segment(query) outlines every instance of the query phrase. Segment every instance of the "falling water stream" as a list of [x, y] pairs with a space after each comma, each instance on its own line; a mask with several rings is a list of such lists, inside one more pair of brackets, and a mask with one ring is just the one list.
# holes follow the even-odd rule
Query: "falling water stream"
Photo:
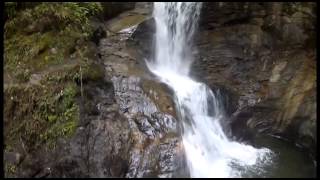
[[192, 62], [192, 38], [196, 28], [200, 13], [201, 3], [187, 2], [175, 2], [171, 3], [157, 2], [154, 5], [154, 10], [153, 15], [156, 22], [156, 50], [154, 59], [146, 61], [148, 68], [164, 82], [170, 86], [174, 91], [176, 97], [175, 101], [177, 110], [179, 112], [182, 123], [182, 136], [189, 172], [191, 177], [241, 177], [245, 170], [252, 168], [257, 169], [256, 166], [260, 167], [269, 163], [269, 157], [273, 154], [270, 150], [266, 148], [257, 149], [251, 146], [230, 140], [225, 134], [220, 123], [224, 116], [221, 100], [218, 94], [214, 94], [206, 84], [193, 80], [189, 75], [190, 66]]

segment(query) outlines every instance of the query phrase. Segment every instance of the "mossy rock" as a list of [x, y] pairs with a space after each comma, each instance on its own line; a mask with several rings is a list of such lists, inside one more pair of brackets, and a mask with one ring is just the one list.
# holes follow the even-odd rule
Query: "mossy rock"
[[92, 63], [84, 67], [83, 68], [82, 77], [83, 81], [96, 81], [103, 80], [103, 79], [105, 75], [105, 71], [102, 65], [96, 64], [97, 63]]
[[12, 147], [20, 141], [20, 138], [26, 144], [28, 151], [32, 151], [40, 147], [47, 146], [53, 148], [59, 138], [66, 138], [70, 137], [74, 134], [79, 118], [79, 107], [76, 102], [76, 98], [79, 93], [79, 88], [75, 83], [71, 82], [65, 83], [58, 86], [51, 82], [49, 82], [44, 86], [18, 87], [12, 87], [5, 90], [5, 97], [6, 97], [4, 105], [5, 130], [4, 132], [6, 145]]
[[[85, 15], [84, 19], [88, 19], [100, 7], [99, 3], [88, 3], [84, 4], [70, 3], [54, 3], [47, 7], [41, 3], [35, 7], [22, 11], [14, 18], [7, 21], [5, 25], [4, 47], [4, 63], [6, 71], [19, 82], [26, 82], [29, 80], [30, 74], [40, 71], [53, 65], [65, 64], [72, 56], [76, 52], [79, 40], [83, 42], [80, 46], [82, 46], [88, 42], [90, 36], [93, 32], [93, 29], [83, 27], [87, 24], [81, 24], [81, 26], [73, 26], [69, 23], [64, 24], [62, 28], [47, 28], [43, 32], [42, 28], [32, 27], [34, 26], [29, 19], [24, 17], [23, 14], [28, 15], [36, 13], [49, 13], [46, 17], [50, 22], [56, 21], [55, 18], [51, 13], [52, 7], [59, 7], [55, 15], [63, 13], [59, 11], [70, 11], [71, 14], [79, 10], [78, 6], [89, 9], [89, 14]], [[46, 23], [36, 19], [35, 26], [47, 26]], [[29, 74], [23, 71], [28, 68]], [[63, 17], [65, 20], [72, 17]], [[44, 8], [42, 12], [41, 8]]]

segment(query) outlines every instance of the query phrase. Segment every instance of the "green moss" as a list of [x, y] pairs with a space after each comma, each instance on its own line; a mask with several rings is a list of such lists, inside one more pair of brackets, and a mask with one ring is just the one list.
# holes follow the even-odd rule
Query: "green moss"
[[37, 33], [28, 36], [22, 35], [18, 35], [12, 38], [5, 40], [5, 51], [4, 55], [5, 63], [5, 67], [9, 70], [15, 70], [19, 71], [22, 69], [29, 68], [31, 72], [41, 69], [49, 65], [54, 65], [64, 63], [67, 61], [69, 55], [70, 49], [75, 46], [75, 42], [78, 37], [69, 35], [60, 35], [56, 32], [48, 32], [43, 34]]
[[76, 98], [79, 92], [79, 88], [71, 81], [58, 85], [52, 82], [48, 82], [45, 87], [39, 86], [33, 86], [25, 88], [17, 87], [12, 87], [5, 90], [5, 96], [14, 98], [7, 98], [5, 102], [5, 118], [11, 120], [5, 123], [5, 139], [6, 145], [11, 147], [22, 138], [29, 151], [31, 151], [43, 146], [46, 145], [50, 148], [54, 148], [58, 139], [61, 138], [67, 138], [74, 134], [79, 118], [79, 109], [76, 102]]
[[[87, 40], [93, 31], [88, 22], [89, 18], [102, 10], [100, 3], [39, 3], [32, 8], [28, 8], [23, 10], [13, 17], [9, 19], [5, 22], [4, 51], [4, 63], [6, 71], [19, 82], [27, 82], [29, 79], [31, 74], [53, 65], [63, 64], [69, 61], [70, 55], [75, 52], [76, 42], [81, 39]], [[5, 6], [13, 7], [12, 3]], [[29, 69], [28, 73], [24, 72], [25, 69]]]
[[33, 25], [37, 27], [36, 30], [63, 30], [71, 26], [75, 30], [79, 30], [83, 33], [87, 33], [90, 31], [90, 27], [88, 21], [90, 17], [99, 13], [102, 12], [102, 7], [100, 3], [77, 3], [71, 2], [61, 3], [58, 2], [54, 3], [40, 3], [31, 8], [26, 9], [20, 12], [12, 19], [5, 24], [5, 36], [8, 37], [13, 36], [15, 32], [20, 31], [28, 31], [29, 25]]

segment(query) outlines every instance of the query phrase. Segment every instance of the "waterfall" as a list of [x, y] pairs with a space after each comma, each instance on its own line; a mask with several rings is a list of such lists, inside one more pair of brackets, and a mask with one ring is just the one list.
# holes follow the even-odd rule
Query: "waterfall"
[[174, 90], [176, 107], [177, 111], [180, 115], [182, 126], [182, 138], [187, 160], [187, 165], [189, 169], [191, 177], [241, 177], [241, 171], [235, 166], [247, 167], [254, 166], [260, 161], [264, 160], [269, 151], [268, 149], [257, 149], [251, 146], [232, 141], [226, 136], [220, 124], [224, 116], [223, 110], [221, 104], [221, 98], [218, 94], [214, 94], [206, 84], [194, 81], [189, 75], [190, 66], [192, 63], [192, 38], [195, 32], [200, 13], [201, 3], [189, 2], [155, 2], [153, 14], [156, 24], [156, 49], [154, 58], [146, 61], [147, 65], [151, 72], [158, 76], [160, 80], [167, 84]]

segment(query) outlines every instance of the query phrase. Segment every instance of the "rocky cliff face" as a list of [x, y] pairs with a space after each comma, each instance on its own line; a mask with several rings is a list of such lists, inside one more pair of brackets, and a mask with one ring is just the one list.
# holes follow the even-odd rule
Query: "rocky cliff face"
[[316, 143], [316, 76], [315, 27], [316, 7], [315, 3], [208, 3], [203, 6], [201, 27], [197, 41], [198, 57], [194, 63], [193, 69], [194, 75], [213, 86], [221, 86], [232, 92], [237, 99], [237, 111], [232, 115], [235, 128], [241, 123], [245, 126], [265, 133], [276, 134], [294, 141], [314, 151]]

